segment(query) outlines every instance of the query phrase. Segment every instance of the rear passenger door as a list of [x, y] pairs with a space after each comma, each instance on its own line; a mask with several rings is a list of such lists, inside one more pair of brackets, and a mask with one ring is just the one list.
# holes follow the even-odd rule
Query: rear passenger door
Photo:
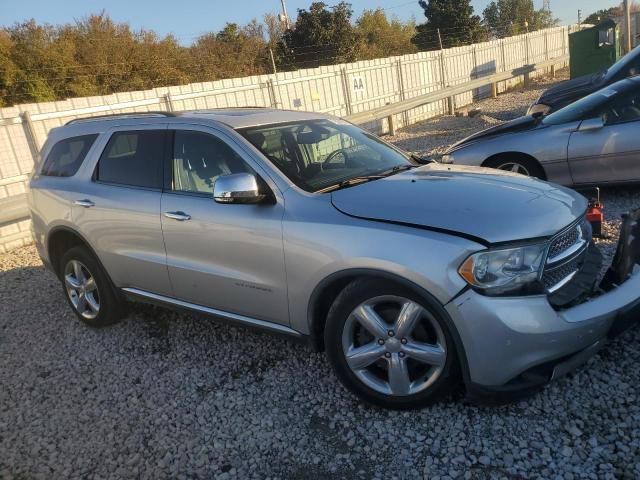
[[170, 165], [166, 172], [166, 184], [162, 202], [162, 224], [167, 254], [168, 267], [175, 297], [180, 300], [206, 307], [282, 324], [288, 324], [288, 309], [282, 233], [283, 202], [275, 186], [270, 187], [277, 199], [273, 204], [257, 205], [216, 203], [213, 198], [213, 185], [220, 176], [235, 173], [250, 172], [265, 180], [258, 165], [252, 163], [234, 141], [224, 133], [198, 125], [183, 125], [170, 132], [174, 139]]
[[73, 222], [93, 247], [116, 285], [120, 287], [131, 287], [169, 296], [171, 290], [167, 270], [165, 252], [160, 220], [160, 205], [162, 190], [163, 163], [166, 150], [166, 124], [126, 129], [117, 128], [110, 131], [103, 140], [104, 147], [100, 151], [98, 160], [94, 163], [90, 181], [85, 181], [78, 184], [73, 207]]

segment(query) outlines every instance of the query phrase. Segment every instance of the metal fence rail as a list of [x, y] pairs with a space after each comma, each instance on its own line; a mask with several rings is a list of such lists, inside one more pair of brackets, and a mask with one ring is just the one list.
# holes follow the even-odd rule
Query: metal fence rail
[[28, 218], [29, 216], [29, 210], [27, 204], [26, 194], [19, 194], [21, 195], [12, 196], [4, 199], [0, 199], [0, 224], [9, 223]]

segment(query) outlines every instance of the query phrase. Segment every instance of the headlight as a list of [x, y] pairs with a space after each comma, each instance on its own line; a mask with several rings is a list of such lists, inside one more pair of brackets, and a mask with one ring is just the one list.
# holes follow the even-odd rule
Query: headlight
[[485, 294], [496, 295], [519, 291], [532, 293], [538, 285], [537, 281], [540, 274], [547, 246], [544, 243], [513, 248], [489, 250], [479, 252], [468, 257], [458, 269], [459, 274], [473, 287], [483, 290]]
[[529, 108], [527, 112], [527, 115], [533, 115], [539, 113], [543, 113], [541, 114], [545, 115], [550, 111], [551, 107], [542, 103], [533, 103]]

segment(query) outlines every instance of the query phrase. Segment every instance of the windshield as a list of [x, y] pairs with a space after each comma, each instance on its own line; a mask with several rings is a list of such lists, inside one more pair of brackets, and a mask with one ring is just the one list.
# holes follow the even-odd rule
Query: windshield
[[640, 73], [640, 49], [634, 47], [634, 49], [609, 68], [604, 75], [609, 82], [622, 79], [627, 77], [636, 75]]
[[402, 166], [416, 166], [415, 162], [408, 156], [374, 136], [347, 122], [326, 120], [312, 120], [283, 124], [246, 128], [239, 131], [292, 181], [301, 188], [310, 192], [316, 192], [361, 177], [373, 176], [393, 171], [400, 171]]
[[609, 87], [582, 98], [571, 104], [549, 115], [542, 120], [543, 125], [558, 125], [582, 120], [589, 117], [592, 113], [595, 114], [602, 105], [608, 101], [608, 99], [616, 95], [617, 91]]

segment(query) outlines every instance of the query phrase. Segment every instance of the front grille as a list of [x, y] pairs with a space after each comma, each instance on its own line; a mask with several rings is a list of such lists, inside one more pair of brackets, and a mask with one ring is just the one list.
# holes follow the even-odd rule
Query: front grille
[[541, 279], [544, 286], [550, 293], [561, 287], [570, 280], [572, 276], [578, 272], [582, 266], [585, 252], [591, 240], [592, 233], [590, 224], [584, 219], [579, 222], [569, 227], [552, 239], [549, 247], [544, 271]]

